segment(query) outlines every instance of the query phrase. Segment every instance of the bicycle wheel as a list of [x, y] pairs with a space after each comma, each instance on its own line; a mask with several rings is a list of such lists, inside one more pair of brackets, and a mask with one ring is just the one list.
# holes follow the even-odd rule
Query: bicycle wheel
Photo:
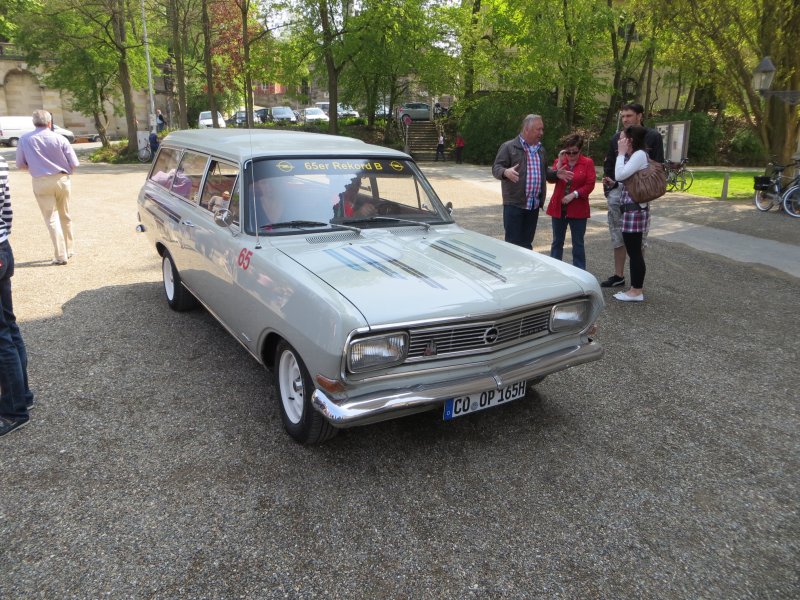
[[800, 185], [789, 188], [783, 195], [783, 207], [787, 214], [796, 218], [800, 218]]
[[692, 171], [685, 169], [680, 174], [679, 183], [679, 187], [680, 191], [687, 191], [691, 188], [694, 179]]
[[137, 155], [140, 162], [145, 163], [149, 162], [152, 157], [152, 152], [149, 146], [145, 146], [140, 148], [139, 149]]
[[676, 190], [676, 172], [668, 169], [666, 179], [667, 179], [666, 183], [667, 185], [666, 189], [670, 192]]
[[760, 211], [765, 212], [771, 209], [774, 204], [774, 197], [771, 191], [765, 190], [757, 190], [754, 197], [754, 201], [756, 208]]

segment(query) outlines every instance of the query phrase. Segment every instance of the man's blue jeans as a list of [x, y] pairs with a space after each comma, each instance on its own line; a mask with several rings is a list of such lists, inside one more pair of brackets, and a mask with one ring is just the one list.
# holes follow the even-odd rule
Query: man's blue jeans
[[28, 386], [27, 369], [27, 353], [13, 311], [11, 288], [11, 278], [14, 272], [14, 259], [10, 244], [6, 241], [0, 243], [0, 416], [12, 419], [28, 418], [27, 406], [33, 402], [33, 395]]
[[585, 233], [587, 225], [587, 219], [552, 218], [552, 224], [553, 238], [551, 246], [550, 256], [562, 261], [567, 226], [569, 226], [571, 234], [573, 266], [586, 270], [586, 263], [584, 241]]
[[505, 241], [525, 248], [532, 249], [532, 245], [538, 221], [539, 212], [539, 208], [529, 210], [513, 205], [503, 205], [503, 221], [505, 232]]

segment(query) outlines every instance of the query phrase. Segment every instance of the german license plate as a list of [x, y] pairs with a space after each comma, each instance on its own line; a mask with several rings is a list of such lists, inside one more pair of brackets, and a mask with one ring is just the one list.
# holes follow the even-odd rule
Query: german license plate
[[472, 413], [490, 408], [494, 406], [524, 397], [526, 393], [526, 381], [520, 381], [506, 386], [499, 389], [494, 389], [473, 394], [466, 396], [457, 397], [446, 401], [444, 411], [444, 420], [449, 420]]

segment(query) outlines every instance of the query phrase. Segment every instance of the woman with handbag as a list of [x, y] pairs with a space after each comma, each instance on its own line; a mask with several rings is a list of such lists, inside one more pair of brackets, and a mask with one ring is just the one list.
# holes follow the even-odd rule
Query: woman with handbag
[[643, 253], [643, 234], [649, 230], [650, 218], [649, 203], [637, 204], [632, 198], [624, 182], [637, 172], [648, 168], [648, 156], [645, 149], [646, 128], [639, 126], [629, 126], [620, 134], [615, 169], [615, 179], [622, 184], [621, 200], [622, 220], [621, 230], [630, 266], [631, 289], [613, 295], [615, 299], [628, 302], [640, 302], [644, 300], [643, 285], [646, 269]]
[[554, 170], [564, 167], [572, 174], [572, 179], [568, 181], [558, 179], [546, 212], [552, 219], [553, 240], [551, 246], [550, 257], [562, 260], [567, 226], [570, 230], [572, 245], [572, 265], [585, 270], [586, 266], [584, 239], [588, 218], [590, 217], [589, 196], [595, 186], [596, 174], [593, 161], [588, 157], [581, 154], [583, 138], [580, 134], [571, 134], [563, 138], [561, 145], [562, 149], [553, 166]]

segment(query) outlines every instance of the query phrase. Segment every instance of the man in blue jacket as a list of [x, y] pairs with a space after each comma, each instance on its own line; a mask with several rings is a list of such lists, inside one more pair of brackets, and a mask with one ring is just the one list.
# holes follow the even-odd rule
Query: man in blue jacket
[[503, 204], [503, 221], [505, 233], [505, 241], [531, 250], [540, 211], [545, 203], [547, 181], [555, 182], [557, 177], [569, 181], [573, 175], [565, 168], [554, 170], [548, 167], [543, 146], [541, 144], [544, 128], [542, 117], [534, 114], [528, 114], [523, 121], [520, 135], [502, 144], [498, 152], [492, 168], [493, 176], [501, 181]]

